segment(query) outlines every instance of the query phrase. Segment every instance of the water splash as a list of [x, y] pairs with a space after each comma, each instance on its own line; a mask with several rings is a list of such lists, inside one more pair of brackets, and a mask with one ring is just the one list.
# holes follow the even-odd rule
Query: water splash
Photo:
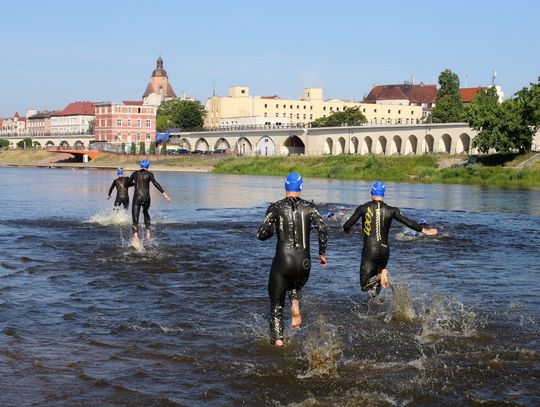
[[433, 341], [440, 337], [470, 337], [476, 335], [478, 326], [478, 322], [475, 313], [467, 309], [464, 304], [454, 298], [440, 295], [433, 296], [431, 305], [426, 309], [422, 324], [422, 331], [420, 341], [424, 343]]
[[328, 377], [335, 378], [339, 377], [337, 365], [338, 361], [342, 354], [342, 350], [341, 341], [338, 332], [337, 327], [325, 321], [323, 317], [319, 317], [318, 321], [314, 324], [318, 328], [318, 332], [311, 332], [303, 344], [303, 348], [304, 356], [308, 363], [308, 371], [304, 374], [298, 375], [298, 378], [303, 379], [315, 377]]
[[126, 210], [117, 208], [108, 208], [97, 213], [90, 218], [87, 222], [97, 224], [104, 226], [115, 225], [127, 225], [131, 223], [131, 219], [128, 212]]
[[415, 320], [417, 316], [410, 298], [407, 286], [403, 283], [396, 283], [391, 286], [392, 290], [392, 304], [391, 311], [384, 320], [388, 322], [392, 320], [403, 322], [411, 322]]

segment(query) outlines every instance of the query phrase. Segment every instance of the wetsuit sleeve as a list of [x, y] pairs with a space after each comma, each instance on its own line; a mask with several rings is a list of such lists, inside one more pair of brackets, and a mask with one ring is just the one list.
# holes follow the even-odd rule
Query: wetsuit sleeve
[[413, 220], [410, 219], [403, 216], [399, 209], [393, 207], [394, 211], [394, 219], [395, 219], [406, 226], [418, 232], [422, 232], [422, 226]]
[[349, 233], [351, 229], [357, 221], [361, 218], [363, 210], [363, 205], [359, 206], [358, 206], [352, 216], [347, 220], [343, 226], [344, 232]]
[[274, 205], [271, 205], [268, 209], [265, 217], [257, 232], [257, 239], [263, 241], [268, 239], [272, 237], [274, 233]]
[[326, 251], [328, 237], [327, 228], [319, 211], [315, 206], [311, 212], [311, 222], [318, 231], [319, 255], [324, 256]]
[[116, 185], [115, 181], [113, 181], [108, 193], [108, 196], [110, 196], [115, 187], [115, 183]]
[[165, 192], [161, 185], [156, 181], [153, 174], [152, 173], [150, 179], [154, 186], [162, 193], [164, 193]]
[[128, 185], [128, 188], [135, 185], [135, 182], [136, 172], [134, 172], [130, 175]]

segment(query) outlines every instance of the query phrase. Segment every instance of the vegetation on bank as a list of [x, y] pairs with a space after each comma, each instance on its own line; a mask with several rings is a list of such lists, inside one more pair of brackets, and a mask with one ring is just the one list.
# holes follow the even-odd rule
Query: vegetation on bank
[[253, 175], [277, 175], [282, 176], [291, 171], [297, 171], [307, 177], [368, 180], [380, 180], [396, 182], [438, 183], [459, 184], [474, 184], [519, 187], [540, 187], [540, 165], [534, 165], [526, 169], [519, 169], [502, 166], [485, 166], [480, 163], [457, 167], [440, 168], [438, 163], [441, 156], [422, 156], [392, 157], [364, 156], [296, 157], [248, 158], [236, 158], [224, 160], [216, 163], [213, 173], [219, 173]]
[[42, 161], [55, 155], [55, 153], [49, 152], [47, 150], [35, 149], [36, 150], [31, 149], [27, 150], [19, 149], [12, 150], [0, 150], [0, 164], [36, 164]]

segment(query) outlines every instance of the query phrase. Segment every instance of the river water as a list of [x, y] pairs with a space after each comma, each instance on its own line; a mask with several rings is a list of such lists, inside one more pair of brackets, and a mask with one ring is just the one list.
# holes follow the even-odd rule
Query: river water
[[[112, 215], [106, 195], [115, 173], [102, 171], [0, 168], [1, 207], [0, 216], [0, 405], [155, 406], [325, 406], [540, 405], [540, 249], [540, 191], [461, 186], [387, 184], [387, 201], [414, 219], [425, 218], [442, 230], [438, 238], [403, 239], [403, 226], [394, 224], [391, 234], [390, 275], [394, 290], [384, 290], [379, 300], [370, 303], [359, 289], [360, 233], [342, 234], [341, 225], [356, 207], [369, 198], [369, 184], [364, 182], [307, 179], [303, 196], [316, 201], [322, 212], [335, 211], [338, 220], [329, 222], [328, 268], [314, 266], [302, 300], [304, 326], [298, 330], [286, 329], [286, 348], [278, 350], [269, 344], [267, 282], [275, 241], [258, 242], [254, 237], [269, 202], [282, 198], [282, 178], [199, 174], [161, 173], [155, 174], [174, 201], [169, 205], [156, 193], [151, 208], [157, 236], [139, 251], [129, 249], [130, 221], [127, 214]], [[317, 240], [312, 236], [313, 253]]]

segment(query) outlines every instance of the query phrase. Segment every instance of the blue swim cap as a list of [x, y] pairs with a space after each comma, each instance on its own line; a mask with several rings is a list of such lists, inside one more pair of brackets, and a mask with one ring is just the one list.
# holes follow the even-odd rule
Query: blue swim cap
[[372, 187], [371, 194], [373, 196], [384, 197], [385, 191], [385, 185], [381, 182], [378, 181], [374, 183]]
[[124, 174], [123, 169], [119, 168], [117, 171], [117, 175], [120, 176]]
[[428, 221], [426, 219], [422, 218], [420, 218], [418, 223], [421, 225], [427, 225], [428, 223]]
[[144, 169], [148, 169], [150, 165], [149, 161], [145, 159], [143, 159], [140, 163], [140, 167]]
[[285, 183], [285, 187], [286, 191], [291, 192], [299, 192], [302, 190], [303, 182], [301, 175], [295, 172], [291, 172], [287, 177]]
[[330, 218], [334, 216], [335, 214], [333, 212], [329, 211], [326, 215], [326, 218]]

